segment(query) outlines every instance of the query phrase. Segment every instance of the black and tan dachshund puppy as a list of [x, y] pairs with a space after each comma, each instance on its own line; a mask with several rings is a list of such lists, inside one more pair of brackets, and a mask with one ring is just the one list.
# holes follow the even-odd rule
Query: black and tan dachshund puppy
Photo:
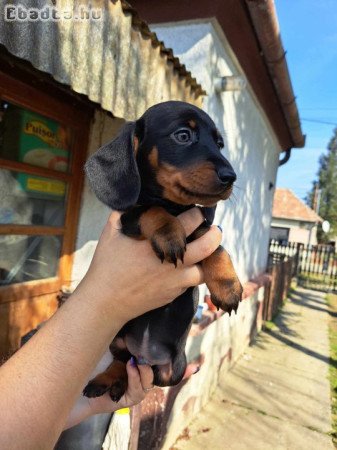
[[[139, 120], [126, 124], [115, 139], [101, 148], [87, 161], [85, 169], [94, 192], [101, 201], [113, 209], [124, 211], [121, 217], [122, 233], [134, 239], [149, 239], [154, 251], [161, 260], [176, 264], [178, 260], [183, 260], [187, 242], [192, 241], [206, 232], [213, 221], [217, 201], [229, 199], [236, 176], [230, 164], [221, 153], [224, 142], [214, 123], [205, 112], [193, 105], [176, 101], [170, 101], [150, 107]], [[198, 303], [198, 288], [191, 287], [170, 304], [149, 312], [128, 322], [117, 335], [110, 347], [114, 360], [107, 370], [90, 381], [84, 390], [84, 395], [91, 397], [99, 396], [109, 391], [112, 400], [118, 401], [127, 388], [126, 363], [132, 355], [141, 363], [150, 363], [154, 372], [154, 384], [160, 386], [174, 385], [182, 380], [186, 367], [185, 344]], [[215, 252], [201, 263], [206, 283], [210, 291], [212, 303], [227, 312], [236, 311], [242, 294], [242, 288], [227, 252], [220, 245]], [[187, 240], [184, 229], [176, 216], [196, 205], [201, 205], [206, 220]]]

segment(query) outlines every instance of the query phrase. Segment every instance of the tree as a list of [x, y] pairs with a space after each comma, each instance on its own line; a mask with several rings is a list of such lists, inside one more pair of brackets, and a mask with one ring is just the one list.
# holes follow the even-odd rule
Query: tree
[[336, 240], [337, 232], [337, 127], [328, 145], [327, 152], [321, 155], [319, 161], [319, 169], [317, 174], [317, 178], [313, 183], [312, 189], [308, 194], [306, 198], [307, 203], [312, 207], [314, 203], [315, 193], [314, 195], [316, 184], [320, 192], [320, 199], [318, 213], [323, 219], [329, 221], [331, 227], [329, 233], [325, 234], [319, 227], [318, 234], [318, 238], [319, 242], [325, 242], [331, 240]]

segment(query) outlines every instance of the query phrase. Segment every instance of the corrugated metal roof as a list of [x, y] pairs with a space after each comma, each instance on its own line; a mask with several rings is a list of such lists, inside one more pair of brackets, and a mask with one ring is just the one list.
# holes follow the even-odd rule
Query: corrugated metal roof
[[[37, 69], [50, 74], [59, 82], [70, 86], [74, 91], [88, 96], [90, 100], [99, 103], [103, 109], [110, 111], [114, 116], [132, 120], [138, 117], [150, 106], [159, 102], [169, 100], [182, 100], [197, 104], [201, 103], [201, 96], [204, 92], [201, 87], [173, 54], [171, 49], [166, 49], [163, 43], [158, 41], [157, 37], [139, 17], [134, 9], [125, 1], [93, 0], [90, 5], [101, 10], [101, 19], [76, 21], [72, 20], [48, 21], [5, 21], [2, 12], [0, 20], [0, 41], [8, 51], [18, 57], [31, 62]], [[79, 0], [57, 0], [57, 9], [68, 10], [78, 15], [79, 8], [90, 4]], [[47, 0], [22, 0], [10, 3], [23, 5], [26, 9], [52, 7], [52, 2]]]

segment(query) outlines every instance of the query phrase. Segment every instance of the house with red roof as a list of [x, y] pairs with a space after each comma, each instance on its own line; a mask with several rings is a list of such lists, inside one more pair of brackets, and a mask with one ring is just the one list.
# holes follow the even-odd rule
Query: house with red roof
[[294, 242], [313, 245], [317, 244], [317, 225], [324, 220], [319, 215], [296, 196], [291, 190], [284, 188], [277, 188], [275, 191], [273, 204], [271, 228], [271, 239], [277, 240], [283, 243]]

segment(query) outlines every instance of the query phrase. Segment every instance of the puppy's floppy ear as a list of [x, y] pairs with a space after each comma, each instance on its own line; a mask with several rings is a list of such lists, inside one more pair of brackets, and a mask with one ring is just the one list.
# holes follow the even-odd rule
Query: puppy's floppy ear
[[130, 122], [124, 125], [114, 140], [101, 147], [85, 164], [85, 170], [92, 188], [98, 199], [111, 208], [117, 210], [124, 210], [136, 204], [140, 191], [141, 183], [135, 156], [134, 141], [134, 133], [137, 122]]

